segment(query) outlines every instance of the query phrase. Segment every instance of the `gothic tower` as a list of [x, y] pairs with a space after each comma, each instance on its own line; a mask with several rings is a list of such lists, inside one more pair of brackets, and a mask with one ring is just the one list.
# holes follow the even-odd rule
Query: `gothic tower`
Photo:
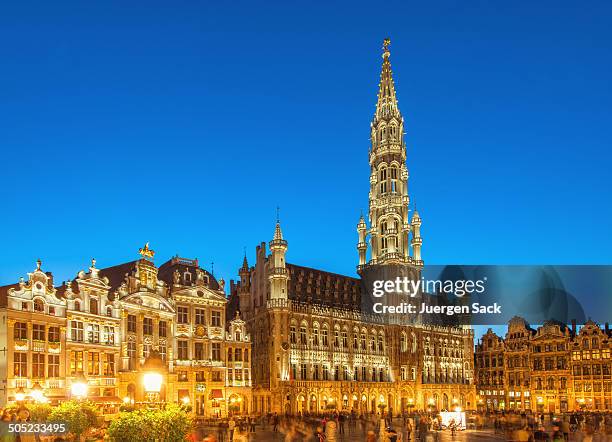
[[[420, 230], [421, 220], [416, 212], [411, 221], [409, 217], [408, 172], [406, 165], [406, 148], [404, 140], [404, 121], [399, 109], [391, 68], [389, 46], [391, 40], [385, 39], [383, 46], [383, 61], [375, 114], [371, 126], [371, 146], [369, 151], [370, 177], [369, 208], [369, 232], [362, 216], [357, 226], [359, 241], [357, 247], [359, 254], [359, 269], [367, 265], [408, 264], [417, 268], [422, 268]], [[370, 257], [367, 261], [368, 235], [369, 233]], [[413, 253], [409, 253], [412, 245]]]

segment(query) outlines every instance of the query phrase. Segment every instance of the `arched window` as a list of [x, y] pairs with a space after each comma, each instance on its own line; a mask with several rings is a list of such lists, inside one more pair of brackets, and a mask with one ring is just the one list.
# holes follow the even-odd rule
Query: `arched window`
[[405, 332], [403, 332], [401, 333], [400, 342], [400, 346], [401, 352], [406, 352], [407, 350], [408, 345], [407, 344], [407, 337]]
[[387, 169], [386, 167], [382, 167], [379, 172], [379, 191], [381, 195], [383, 195], [387, 193]]
[[45, 308], [44, 307], [44, 303], [42, 300], [38, 299], [37, 298], [34, 302], [34, 311], [39, 312], [44, 312]]
[[89, 303], [89, 313], [98, 315], [98, 300], [94, 298], [90, 298]]

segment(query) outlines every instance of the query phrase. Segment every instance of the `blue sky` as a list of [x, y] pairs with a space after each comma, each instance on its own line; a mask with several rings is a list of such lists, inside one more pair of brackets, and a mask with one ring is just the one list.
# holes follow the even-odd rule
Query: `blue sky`
[[426, 263], [521, 264], [610, 263], [611, 114], [612, 6], [609, 2], [540, 1], [536, 2], [324, 2], [24, 2], [5, 3], [0, 14], [0, 145], [4, 165], [0, 180], [2, 196], [0, 283], [11, 283], [32, 269], [39, 256], [60, 281], [74, 276], [95, 255], [101, 267], [136, 258], [137, 248], [149, 240], [160, 264], [175, 253], [215, 264], [215, 273], [229, 280], [240, 266], [244, 246], [252, 260], [255, 244], [271, 239], [278, 204], [292, 262], [353, 275], [357, 258], [355, 225], [362, 209], [367, 209], [368, 175], [368, 132], [376, 98], [382, 38], [390, 35], [392, 60], [401, 111], [406, 119], [410, 193], [423, 219], [423, 255]]

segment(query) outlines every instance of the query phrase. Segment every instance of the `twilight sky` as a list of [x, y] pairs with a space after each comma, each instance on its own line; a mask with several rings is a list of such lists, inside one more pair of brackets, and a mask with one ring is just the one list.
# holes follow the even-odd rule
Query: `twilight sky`
[[517, 264], [611, 263], [611, 125], [612, 3], [603, 1], [473, 2], [330, 2], [21, 2], [4, 3], [0, 12], [0, 145], [4, 167], [1, 175], [0, 284], [12, 283], [33, 269], [38, 256], [59, 281], [72, 277], [95, 256], [102, 267], [137, 258], [137, 248], [150, 241], [159, 265], [174, 253], [214, 263], [215, 274], [230, 280], [241, 263], [244, 246], [250, 259], [256, 244], [271, 239], [278, 204], [291, 262], [352, 275], [357, 261], [355, 227], [361, 210], [367, 210], [369, 126], [374, 110], [384, 36], [392, 37], [391, 57], [401, 110], [406, 120], [410, 193], [423, 219], [423, 255], [426, 263]]

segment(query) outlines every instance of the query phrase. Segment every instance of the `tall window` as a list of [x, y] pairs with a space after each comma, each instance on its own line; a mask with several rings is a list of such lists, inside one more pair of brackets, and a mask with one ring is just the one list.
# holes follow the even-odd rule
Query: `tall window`
[[14, 339], [19, 340], [28, 339], [27, 332], [27, 324], [23, 322], [16, 322], [14, 326]]
[[290, 342], [291, 344], [295, 344], [296, 342], [296, 328], [295, 326], [291, 326], [290, 329]]
[[153, 319], [148, 317], [144, 317], [146, 318], [143, 318], [143, 334], [146, 335], [153, 335]]
[[204, 325], [205, 323], [205, 311], [204, 309], [196, 308], [195, 311], [195, 323], [198, 325]]
[[78, 373], [83, 371], [83, 351], [71, 351], [70, 358], [70, 370], [72, 375], [74, 375]]
[[238, 348], [236, 348], [235, 351], [235, 361], [241, 362], [242, 360], [242, 349]]
[[136, 342], [132, 341], [128, 341], [127, 348], [127, 352], [129, 360], [129, 364], [131, 370], [135, 368], [136, 356]]
[[161, 359], [165, 362], [166, 361], [167, 353], [167, 348], [165, 342], [163, 343], [160, 342], [159, 347], [159, 351]]
[[32, 378], [45, 378], [45, 354], [35, 353], [32, 356]]
[[159, 337], [167, 337], [167, 322], [165, 321], [159, 321]]
[[88, 352], [88, 375], [92, 376], [96, 376], [100, 374], [100, 353], [96, 352], [90, 352], [92, 351]]
[[213, 343], [212, 346], [212, 360], [215, 361], [221, 361], [221, 344], [219, 343]]
[[187, 360], [189, 359], [188, 354], [188, 341], [180, 340], [178, 341], [177, 342], [177, 358], [180, 360]]
[[187, 307], [186, 307], [181, 306], [177, 307], [177, 320], [179, 324], [187, 324], [189, 321], [189, 312]]
[[48, 355], [48, 377], [51, 378], [59, 378], [60, 357], [59, 355]]
[[90, 298], [89, 303], [89, 313], [97, 315], [98, 313], [98, 300], [94, 298]]
[[107, 376], [114, 376], [115, 374], [115, 355], [111, 353], [105, 353], [104, 356], [104, 375]]
[[84, 339], [84, 326], [83, 322], [75, 320], [71, 321], [71, 340], [77, 342], [82, 342]]
[[306, 327], [301, 327], [300, 330], [300, 344], [305, 345], [307, 344], [307, 338], [306, 331]]
[[344, 348], [348, 348], [348, 336], [346, 331], [343, 331], [342, 334], [342, 345]]
[[301, 366], [300, 373], [302, 381], [307, 379], [307, 365], [303, 363]]
[[211, 314], [211, 325], [214, 327], [221, 327], [221, 312], [219, 311], [212, 311]]
[[314, 328], [313, 331], [313, 345], [318, 346], [319, 344], [319, 330], [318, 328]]
[[115, 339], [115, 328], [112, 326], [104, 326], [104, 339], [106, 344], [109, 345], [114, 345]]
[[45, 339], [45, 325], [41, 324], [33, 324], [33, 340], [40, 341], [44, 341]]
[[204, 352], [204, 344], [201, 342], [197, 342], [194, 345], [195, 360], [203, 360], [205, 359]]
[[322, 328], [321, 335], [322, 344], [325, 348], [326, 347], [329, 345], [328, 340], [328, 331], [325, 327], [323, 330]]
[[91, 343], [99, 343], [100, 341], [100, 326], [97, 324], [89, 324], [88, 327], [88, 341]]
[[129, 314], [127, 318], [127, 326], [128, 332], [136, 333], [136, 316], [131, 314]]
[[60, 328], [58, 327], [53, 326], [48, 328], [48, 340], [49, 342], [53, 342], [55, 343], [60, 341]]
[[14, 356], [14, 373], [15, 377], [27, 377], [27, 354], [23, 353], [15, 352], [13, 356]]

